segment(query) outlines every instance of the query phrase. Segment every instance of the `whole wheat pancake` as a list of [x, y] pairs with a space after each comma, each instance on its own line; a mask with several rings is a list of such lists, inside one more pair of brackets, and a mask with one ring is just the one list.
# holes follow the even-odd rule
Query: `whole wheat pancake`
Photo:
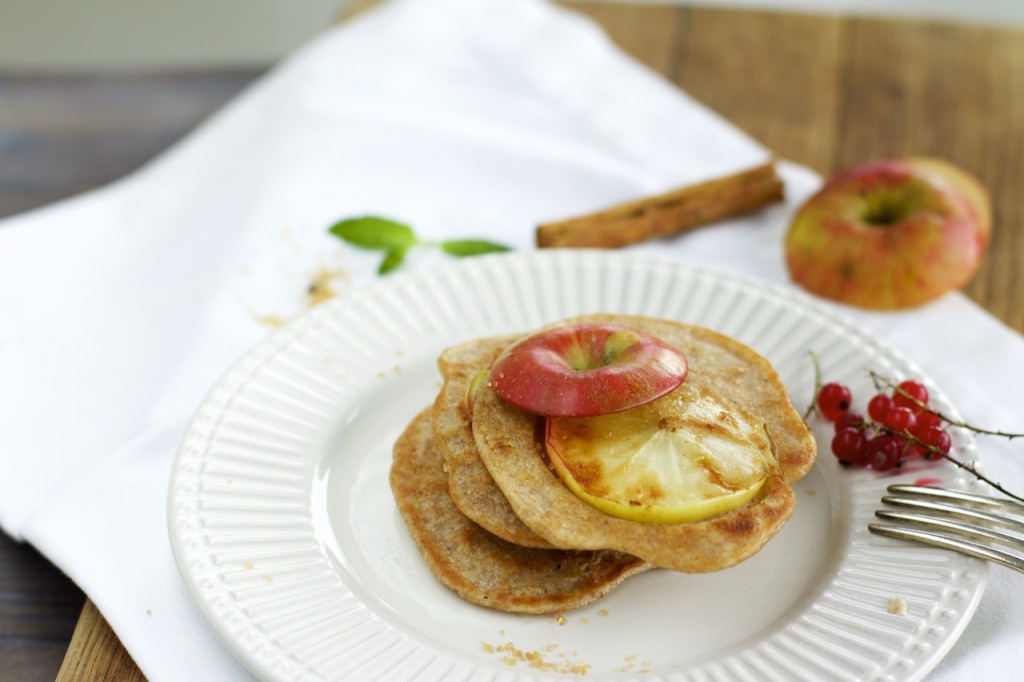
[[651, 524], [617, 518], [605, 514], [577, 498], [549, 468], [543, 443], [538, 436], [538, 424], [544, 419], [519, 410], [504, 401], [483, 381], [474, 392], [473, 431], [481, 458], [521, 521], [557, 547], [576, 549], [614, 549], [638, 556], [657, 566], [688, 572], [705, 572], [728, 567], [753, 555], [779, 530], [792, 513], [796, 501], [789, 485], [809, 471], [817, 452], [811, 433], [790, 404], [787, 391], [770, 364], [753, 350], [728, 337], [700, 327], [642, 317], [595, 315], [562, 322], [568, 325], [584, 321], [607, 322], [637, 328], [681, 349], [689, 364], [687, 383], [763, 420], [778, 464], [753, 500], [736, 510], [697, 522], [673, 524]]
[[448, 494], [448, 479], [443, 470], [443, 458], [433, 445], [430, 411], [426, 410], [415, 418], [396, 442], [390, 480], [398, 508], [427, 564], [440, 581], [469, 602], [504, 611], [535, 614], [556, 612], [582, 606], [601, 597], [628, 577], [648, 569], [649, 565], [634, 557], [611, 551], [576, 551], [527, 548], [504, 541], [481, 528], [458, 511]]
[[519, 337], [500, 337], [473, 341], [446, 349], [437, 361], [444, 381], [433, 407], [432, 418], [435, 444], [445, 460], [449, 477], [449, 492], [456, 507], [471, 520], [504, 540], [527, 547], [553, 548], [551, 544], [536, 534], [519, 519], [481, 460], [473, 437], [470, 412], [467, 397], [472, 380], [479, 370], [488, 370], [500, 352]]

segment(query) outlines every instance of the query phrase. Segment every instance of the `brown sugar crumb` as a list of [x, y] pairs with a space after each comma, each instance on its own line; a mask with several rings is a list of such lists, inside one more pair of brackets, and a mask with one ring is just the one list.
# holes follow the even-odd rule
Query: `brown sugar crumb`
[[888, 613], [895, 615], [907, 615], [908, 611], [908, 605], [906, 599], [901, 596], [893, 596], [888, 599], [887, 608]]
[[555, 616], [556, 622], [560, 625], [565, 625], [567, 621], [564, 615], [562, 614], [558, 614]]
[[272, 314], [257, 316], [256, 319], [257, 323], [274, 328], [278, 328], [283, 326], [286, 324], [286, 320], [280, 316]]
[[557, 671], [558, 665], [553, 662], [546, 661], [539, 652], [526, 652], [526, 659], [529, 663], [530, 667], [537, 670], [552, 672]]
[[[523, 651], [510, 642], [496, 646], [486, 642], [481, 642], [484, 651], [489, 654], [501, 654], [503, 663], [507, 666], [512, 667], [522, 663], [535, 670], [543, 672], [551, 672], [586, 676], [592, 666], [590, 664], [567, 659], [567, 654], [557, 653], [554, 658], [563, 659], [559, 661], [551, 660], [550, 655], [554, 653], [557, 648], [558, 644], [550, 644], [544, 647], [544, 652], [538, 651]], [[575, 656], [575, 651], [571, 655]]]
[[337, 295], [337, 291], [334, 286], [337, 281], [346, 282], [350, 279], [350, 275], [346, 272], [342, 270], [332, 270], [323, 268], [315, 272], [307, 289], [307, 299], [310, 306], [312, 307], [331, 299]]

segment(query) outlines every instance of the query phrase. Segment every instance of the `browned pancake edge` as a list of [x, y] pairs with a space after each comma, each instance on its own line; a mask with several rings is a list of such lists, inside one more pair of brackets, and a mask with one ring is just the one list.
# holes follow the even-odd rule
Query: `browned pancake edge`
[[602, 597], [628, 577], [649, 569], [649, 564], [634, 557], [611, 551], [580, 551], [528, 548], [502, 540], [468, 519], [455, 506], [448, 493], [448, 477], [444, 471], [444, 459], [433, 444], [431, 419], [429, 408], [414, 419], [396, 442], [389, 479], [397, 505], [413, 540], [430, 569], [441, 582], [468, 602], [503, 611], [528, 614], [555, 613], [581, 607]]
[[518, 337], [501, 337], [473, 341], [446, 349], [437, 360], [444, 383], [433, 405], [432, 417], [434, 440], [446, 463], [449, 479], [449, 491], [453, 501], [460, 511], [476, 523], [504, 540], [527, 547], [552, 548], [551, 543], [539, 536], [520, 520], [484, 465], [480, 458], [472, 431], [471, 416], [467, 398], [470, 385], [478, 371], [488, 369], [502, 350]]

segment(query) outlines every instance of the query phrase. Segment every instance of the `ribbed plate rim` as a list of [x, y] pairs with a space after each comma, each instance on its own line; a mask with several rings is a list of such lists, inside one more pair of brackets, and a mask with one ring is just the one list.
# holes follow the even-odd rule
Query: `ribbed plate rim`
[[[860, 331], [851, 319], [792, 288], [654, 257], [602, 251], [568, 250], [561, 251], [516, 253], [485, 256], [394, 276], [330, 301], [292, 320], [242, 357], [213, 388], [196, 413], [176, 456], [169, 485], [168, 520], [172, 549], [181, 575], [201, 612], [230, 651], [256, 675], [267, 680], [322, 680], [315, 670], [291, 660], [287, 646], [261, 635], [259, 619], [243, 613], [225, 617], [224, 601], [231, 601], [217, 566], [196, 567], [211, 558], [210, 550], [195, 545], [196, 529], [211, 521], [201, 501], [203, 449], [231, 409], [231, 398], [268, 363], [329, 320], [355, 315], [402, 292], [428, 290], [431, 285], [442, 281], [470, 283], [482, 275], [523, 273], [534, 268], [550, 272], [577, 271], [581, 268], [617, 268], [627, 272], [656, 272], [676, 282], [690, 276], [693, 281], [723, 283], [842, 332], [853, 344], [905, 374], [926, 378], [924, 373], [895, 350]], [[973, 614], [983, 593], [987, 572], [986, 564], [954, 555], [952, 561], [964, 567], [970, 583], [961, 588], [960, 607], [954, 618], [933, 613], [934, 625], [928, 646], [920, 645], [917, 658], [894, 655], [876, 670], [878, 679], [920, 680], [932, 669], [955, 642]], [[396, 633], [396, 646], [410, 664], [483, 678], [499, 677], [517, 682], [545, 678], [547, 674], [495, 668], [481, 671], [449, 654], [423, 650], [424, 645]], [[736, 661], [714, 661], [708, 666], [675, 674], [626, 677], [645, 680], [690, 679], [689, 674], [702, 675]], [[973, 440], [965, 434], [955, 435], [956, 448], [973, 459], [978, 459]], [[938, 400], [953, 410], [939, 390]], [[784, 641], [784, 648], [794, 646], [793, 641]], [[370, 613], [364, 616], [377, 623]]]

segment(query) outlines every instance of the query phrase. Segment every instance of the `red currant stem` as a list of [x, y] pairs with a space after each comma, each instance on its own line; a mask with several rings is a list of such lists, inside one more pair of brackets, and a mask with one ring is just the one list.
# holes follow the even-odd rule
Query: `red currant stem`
[[1008, 497], [1024, 503], [1024, 497], [1019, 496], [1011, 492], [1002, 486], [997, 482], [980, 473], [972, 463], [967, 462], [963, 462], [949, 455], [929, 446], [925, 446], [933, 453], [972, 475]]
[[1004, 437], [1010, 440], [1017, 438], [1024, 438], [1024, 433], [1015, 433], [998, 430], [991, 430], [974, 426], [961, 420], [953, 419], [949, 417], [911, 396], [887, 379], [877, 374], [872, 370], [868, 371], [878, 391], [888, 388], [903, 396], [920, 408], [935, 415], [945, 422], [955, 427], [961, 428], [978, 434]]
[[820, 365], [818, 357], [814, 350], [808, 350], [807, 352], [811, 359], [814, 371], [814, 388], [810, 402], [803, 415], [803, 420], [806, 423], [812, 415], [817, 413], [816, 400], [819, 393], [822, 387]]
[[938, 448], [922, 441], [916, 437], [905, 431], [899, 432], [887, 426], [869, 420], [855, 426], [856, 428], [863, 429], [871, 428], [894, 436], [898, 436], [906, 440], [910, 444], [917, 444], [933, 455], [946, 460], [957, 467], [989, 485], [994, 489], [1013, 499], [1024, 502], [1024, 498], [1009, 491], [1000, 484], [981, 473], [973, 463], [961, 461]]

